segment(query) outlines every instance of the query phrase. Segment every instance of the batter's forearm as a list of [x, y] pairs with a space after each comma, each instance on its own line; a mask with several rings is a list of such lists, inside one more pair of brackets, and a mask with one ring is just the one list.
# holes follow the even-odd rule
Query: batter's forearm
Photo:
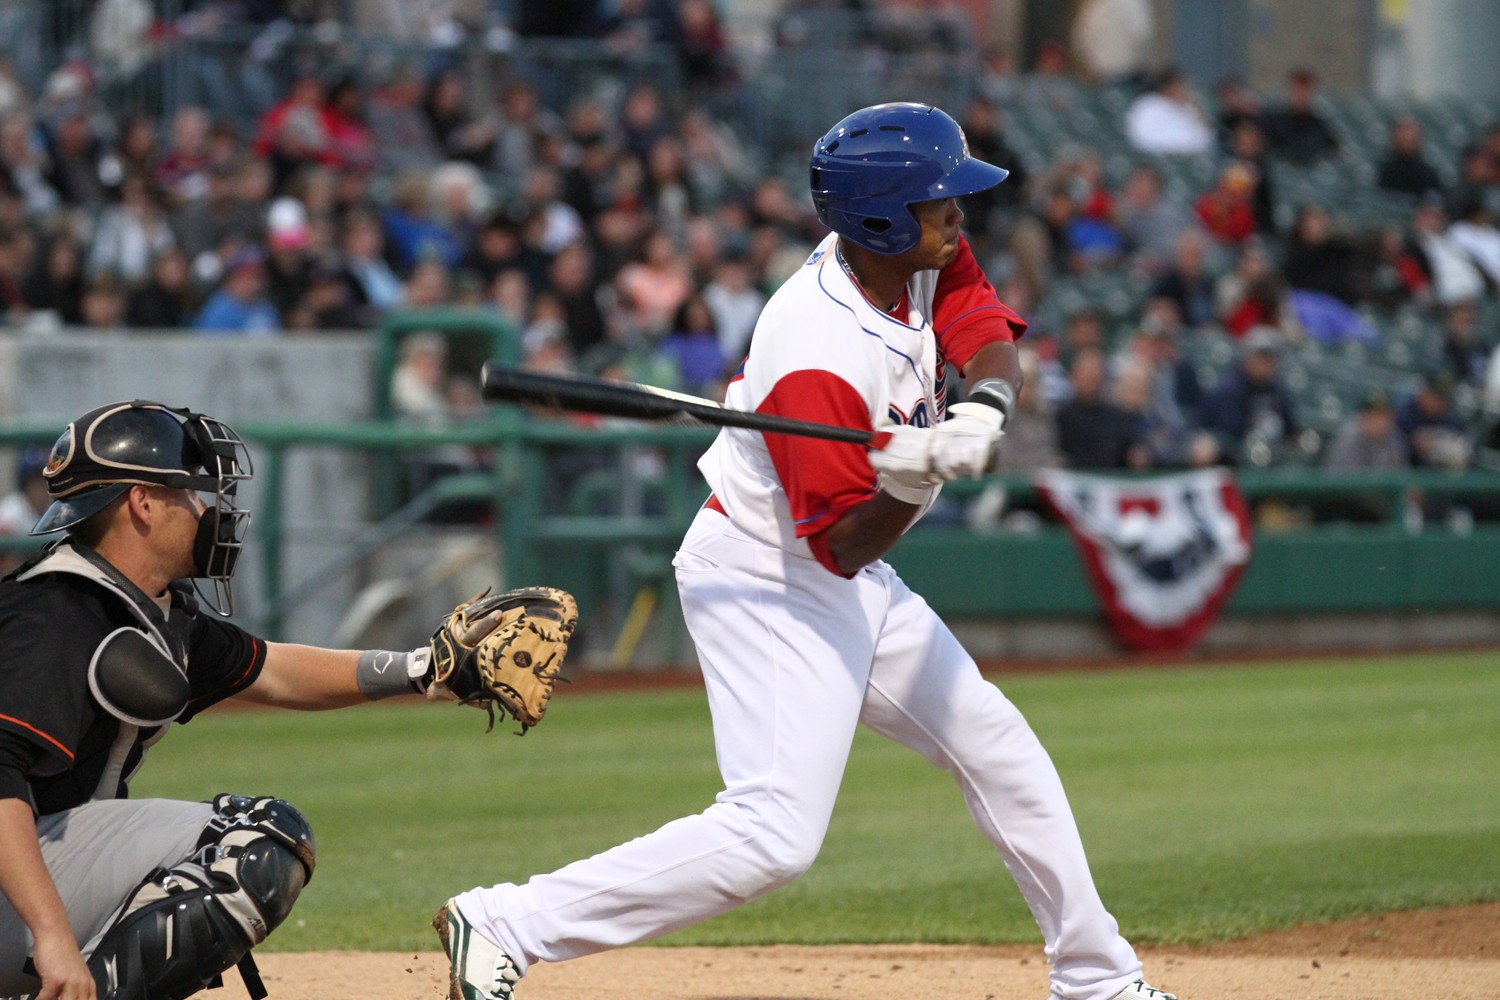
[[829, 554], [842, 572], [850, 575], [864, 566], [881, 558], [896, 544], [919, 510], [917, 506], [896, 499], [885, 493], [877, 493], [873, 498], [848, 510], [826, 533]]

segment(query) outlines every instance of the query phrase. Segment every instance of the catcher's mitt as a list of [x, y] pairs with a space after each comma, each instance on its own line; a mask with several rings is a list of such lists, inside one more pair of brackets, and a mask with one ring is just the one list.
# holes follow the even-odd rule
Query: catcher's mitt
[[462, 703], [486, 708], [490, 716], [489, 731], [493, 729], [495, 706], [521, 723], [521, 734], [542, 720], [579, 616], [574, 596], [556, 588], [532, 587], [491, 594], [487, 591], [458, 606], [433, 634], [431, 641], [432, 678], [428, 696], [445, 691]]

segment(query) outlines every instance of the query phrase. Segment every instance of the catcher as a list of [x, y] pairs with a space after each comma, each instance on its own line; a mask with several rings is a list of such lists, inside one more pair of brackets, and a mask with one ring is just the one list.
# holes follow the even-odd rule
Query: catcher
[[578, 616], [571, 595], [544, 587], [482, 595], [456, 608], [422, 648], [407, 652], [337, 650], [264, 641], [231, 624], [233, 575], [251, 514], [237, 506], [237, 489], [253, 472], [245, 443], [227, 424], [202, 414], [146, 400], [100, 406], [69, 424], [52, 450], [44, 473], [52, 502], [31, 533], [66, 533], [0, 582], [0, 998], [30, 995], [42, 1000], [180, 1000], [219, 983], [222, 972], [238, 964], [252, 998], [265, 996], [249, 952], [282, 922], [315, 869], [314, 834], [299, 810], [274, 797], [222, 794], [207, 802], [128, 799], [129, 784], [148, 751], [170, 729], [226, 698], [295, 709], [329, 709], [405, 693], [478, 705], [514, 718], [524, 731], [542, 719]]

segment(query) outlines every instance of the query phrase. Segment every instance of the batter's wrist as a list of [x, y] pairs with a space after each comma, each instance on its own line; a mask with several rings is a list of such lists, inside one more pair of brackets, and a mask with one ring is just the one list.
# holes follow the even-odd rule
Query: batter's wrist
[[981, 403], [996, 408], [1008, 422], [1014, 408], [1016, 397], [1016, 389], [1008, 382], [998, 377], [990, 377], [978, 381], [970, 388], [966, 397], [966, 401]]

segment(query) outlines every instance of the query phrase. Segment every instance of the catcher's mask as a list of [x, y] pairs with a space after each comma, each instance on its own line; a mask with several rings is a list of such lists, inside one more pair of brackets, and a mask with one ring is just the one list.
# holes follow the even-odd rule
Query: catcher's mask
[[206, 509], [200, 517], [193, 552], [197, 577], [214, 583], [214, 599], [202, 596], [215, 612], [225, 617], [233, 613], [232, 577], [250, 519], [250, 512], [236, 508], [237, 484], [252, 477], [253, 468], [244, 442], [229, 425], [200, 413], [137, 399], [96, 408], [70, 423], [53, 447], [43, 474], [53, 501], [29, 533], [39, 535], [67, 529], [98, 513], [135, 484], [153, 484], [205, 494]]

